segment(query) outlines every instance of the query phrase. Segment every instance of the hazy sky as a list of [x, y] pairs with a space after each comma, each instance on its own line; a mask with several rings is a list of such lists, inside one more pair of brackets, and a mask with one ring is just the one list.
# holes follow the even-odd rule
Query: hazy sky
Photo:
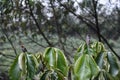
[[[120, 7], [120, 0], [98, 0], [99, 1], [99, 3], [101, 3], [104, 4], [104, 7], [103, 8], [107, 9], [106, 12], [109, 14], [112, 10], [113, 7], [115, 7], [116, 4], [118, 7]], [[44, 6], [46, 6], [46, 9], [48, 5], [47, 5], [48, 3], [47, 2], [49, 2], [49, 0], [43, 0], [44, 1], [43, 4], [44, 4]], [[77, 14], [80, 14], [80, 11], [81, 11], [78, 7], [78, 10], [76, 11]], [[76, 2], [76, 0], [72, 0], [75, 1], [75, 3], [74, 6], [78, 6], [77, 2]], [[49, 16], [52, 16], [52, 14], [48, 12], [47, 12]], [[77, 0], [79, 2], [83, 1], [83, 0]], [[67, 1], [67, 0], [64, 0], [64, 1]], [[42, 1], [42, 0], [41, 0]], [[109, 2], [110, 1], [110, 2]]]
[[[120, 3], [120, 0], [98, 0], [99, 2], [103, 4], [107, 4], [109, 1], [114, 4], [116, 4]], [[82, 0], [76, 0], [79, 2], [84, 1]]]
[[[117, 6], [120, 7], [120, 0], [98, 0], [99, 2], [100, 3], [104, 5], [104, 9], [105, 7], [107, 10], [107, 12], [111, 12], [113, 7]], [[77, 0], [79, 2], [84, 1], [82, 0]], [[79, 14], [79, 9], [78, 12]], [[77, 6], [77, 3], [76, 4]], [[75, 1], [76, 1], [76, 0], [75, 0]]]

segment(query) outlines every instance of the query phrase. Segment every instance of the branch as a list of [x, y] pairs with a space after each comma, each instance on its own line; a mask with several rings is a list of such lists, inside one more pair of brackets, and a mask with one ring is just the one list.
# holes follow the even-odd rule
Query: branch
[[79, 31], [77, 31], [73, 28], [72, 28], [75, 33], [79, 35], [80, 39], [81, 38], [84, 42], [85, 40], [82, 36]]
[[116, 53], [109, 43], [105, 37], [100, 34], [100, 36], [104, 41], [111, 50], [118, 58], [120, 61], [120, 56]]
[[91, 23], [94, 27], [95, 22], [94, 24], [91, 20], [90, 20], [86, 18], [81, 16], [82, 15], [78, 15], [73, 11], [65, 5], [61, 3], [58, 3], [62, 6], [68, 11], [79, 19], [83, 22], [87, 24]]
[[[83, 17], [79, 15], [76, 14], [68, 8], [63, 4], [60, 3], [61, 7], [62, 6], [68, 11], [79, 19], [83, 22], [90, 28], [95, 32], [97, 33], [97, 30], [92, 26], [95, 26], [95, 24], [89, 20], [87, 19], [83, 19]], [[107, 40], [103, 35], [99, 34], [99, 35], [104, 41], [111, 50], [118, 58], [120, 61], [120, 56], [115, 52], [113, 48], [112, 48]]]
[[14, 51], [15, 55], [17, 55], [17, 52], [11, 40], [11, 38], [10, 40], [6, 32], [6, 30], [5, 32], [2, 28], [2, 32], [6, 37], [12, 47]]
[[[4, 34], [12, 47], [14, 51], [15, 55], [17, 55], [17, 52], [11, 40], [11, 38], [10, 40], [7, 34], [5, 30], [4, 32], [4, 28], [1, 26], [2, 33]], [[5, 23], [4, 22], [3, 17], [4, 15], [2, 14], [4, 14], [1, 10], [1, 24]]]
[[[87, 12], [88, 11], [90, 15], [91, 14], [93, 17], [94, 15], [92, 11], [92, 10], [87, 10], [89, 9], [85, 8]], [[79, 6], [82, 10], [81, 4], [76, 0], [75, 1]], [[84, 10], [83, 9], [83, 11], [84, 11]]]
[[[53, 46], [49, 41], [43, 32], [39, 25], [39, 24], [36, 19], [32, 11], [31, 4], [30, 6], [29, 0], [26, 1], [28, 1], [28, 5], [30, 13], [30, 14], [35, 22], [36, 26], [41, 34], [48, 44], [49, 46]], [[27, 3], [26, 4], [27, 6]]]
[[52, 0], [50, 0], [51, 7], [53, 11], [54, 17], [55, 25], [57, 29], [58, 39], [59, 37], [59, 42], [62, 43], [61, 36], [61, 30], [58, 22], [56, 13]]
[[58, 20], [54, 6], [52, 0], [50, 0], [51, 7], [53, 11], [55, 24], [57, 29], [57, 33], [59, 41], [60, 44], [64, 52], [66, 52], [65, 47], [64, 47], [62, 39], [61, 40], [62, 37], [61, 32], [62, 34], [62, 29], [59, 24], [58, 21]]
[[31, 41], [44, 48], [47, 48], [45, 46], [39, 43], [33, 39], [29, 37], [28, 37]]
[[97, 7], [97, 1], [93, 0], [92, 0], [94, 9], [94, 13], [95, 23], [97, 31], [98, 38], [101, 43], [101, 41], [100, 32], [98, 20]]

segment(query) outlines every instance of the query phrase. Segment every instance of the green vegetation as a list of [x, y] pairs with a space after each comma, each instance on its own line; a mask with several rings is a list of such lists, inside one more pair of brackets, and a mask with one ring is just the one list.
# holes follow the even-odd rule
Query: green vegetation
[[[62, 51], [56, 48], [50, 47], [46, 48], [43, 54], [39, 52], [39, 53], [34, 54], [26, 52], [24, 53], [19, 54], [14, 61], [11, 67], [10, 68], [9, 75], [11, 80], [24, 80], [28, 79], [31, 80], [36, 78], [40, 80], [70, 80], [68, 79], [75, 80], [89, 80], [104, 79], [115, 80], [119, 80], [120, 71], [119, 73], [120, 66], [118, 66], [118, 59], [110, 52], [105, 49], [104, 45], [100, 42], [94, 42], [90, 44], [82, 43], [78, 49], [76, 54], [75, 55], [74, 60], [72, 64], [71, 65]], [[38, 77], [35, 77], [36, 76]]]
[[28, 79], [37, 78], [41, 80], [51, 78], [54, 80], [60, 79], [62, 80], [66, 79], [71, 80], [84, 80], [82, 79], [91, 80], [119, 80], [120, 72], [119, 66], [120, 66], [120, 35], [120, 6], [119, 0], [104, 0], [104, 3], [102, 2], [103, 0], [0, 0], [0, 80], [8, 80]]

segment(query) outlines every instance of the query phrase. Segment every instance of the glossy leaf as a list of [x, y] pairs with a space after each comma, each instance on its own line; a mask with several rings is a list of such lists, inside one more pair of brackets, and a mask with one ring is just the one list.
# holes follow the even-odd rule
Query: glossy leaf
[[75, 62], [80, 56], [81, 55], [84, 53], [86, 45], [85, 43], [81, 43], [81, 44], [77, 50], [75, 57], [74, 56]]
[[40, 80], [46, 80], [47, 77], [50, 71], [51, 70], [46, 70], [48, 71], [44, 71], [46, 72], [41, 76]]
[[107, 54], [107, 58], [110, 65], [110, 70], [109, 71], [111, 75], [112, 73], [112, 76], [116, 76], [117, 75], [119, 71], [119, 67], [117, 63], [117, 61], [115, 57], [112, 53], [108, 52]]
[[102, 69], [104, 61], [104, 53], [99, 53], [96, 59], [96, 62], [100, 69]]
[[90, 77], [91, 79], [94, 75], [94, 77], [97, 76], [97, 75], [99, 71], [99, 69], [95, 61], [92, 57], [92, 56], [87, 54], [83, 54], [83, 55], [79, 57], [77, 61], [75, 63], [74, 68], [74, 72], [76, 77], [74, 78], [77, 80], [90, 80]]
[[68, 69], [68, 65], [67, 60], [64, 54], [63, 53], [63, 52], [56, 48], [50, 48], [50, 47], [46, 49], [44, 54], [44, 58], [48, 66], [49, 67], [53, 69], [56, 68], [62, 71], [62, 72], [66, 77]]
[[34, 66], [36, 67], [34, 68], [38, 68], [39, 64], [37, 58], [33, 55], [32, 54], [33, 62], [36, 64]]
[[10, 68], [9, 72], [10, 78], [12, 80], [20, 80], [21, 75], [21, 71], [18, 63], [18, 56], [17, 56], [12, 65]]
[[27, 62], [27, 75], [32, 79], [33, 78], [35, 74], [36, 69], [35, 65], [36, 67], [36, 62], [35, 64], [34, 59], [32, 55], [27, 54], [26, 56]]
[[56, 74], [57, 72], [58, 78], [57, 80], [66, 80], [64, 79], [65, 77], [62, 72], [63, 71], [57, 70], [55, 70]]
[[89, 55], [87, 54], [83, 54], [83, 55], [79, 57], [77, 61], [75, 63], [74, 68], [75, 80], [90, 80], [91, 76], [91, 70], [89, 65], [89, 61], [88, 58], [89, 60]]
[[68, 65], [67, 60], [63, 53], [63, 52], [58, 49], [55, 49], [55, 50], [57, 54], [57, 68], [61, 70], [64, 75], [67, 76], [67, 75], [68, 71], [67, 73], [68, 69]]
[[89, 56], [89, 63], [91, 70], [91, 74], [92, 76], [96, 76], [98, 74], [99, 70], [99, 69], [95, 61], [92, 56]]
[[26, 71], [26, 67], [25, 58], [25, 53], [21, 53], [18, 58], [18, 62], [19, 66], [23, 73], [27, 72]]
[[56, 65], [56, 59], [57, 57], [54, 49], [49, 47], [49, 48], [46, 49], [44, 54], [45, 60], [48, 65], [48, 66], [52, 67], [56, 67], [57, 63]]
[[94, 57], [95, 56], [96, 58], [98, 54], [99, 56], [99, 53], [104, 52], [106, 51], [104, 46], [103, 43], [99, 42], [94, 42], [91, 46], [95, 53]]

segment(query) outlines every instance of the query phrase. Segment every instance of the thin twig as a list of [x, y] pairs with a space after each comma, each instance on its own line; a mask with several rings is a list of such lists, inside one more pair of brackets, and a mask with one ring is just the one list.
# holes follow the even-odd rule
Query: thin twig
[[39, 43], [33, 39], [29, 37], [28, 37], [31, 41], [44, 48], [47, 48], [45, 46]]

